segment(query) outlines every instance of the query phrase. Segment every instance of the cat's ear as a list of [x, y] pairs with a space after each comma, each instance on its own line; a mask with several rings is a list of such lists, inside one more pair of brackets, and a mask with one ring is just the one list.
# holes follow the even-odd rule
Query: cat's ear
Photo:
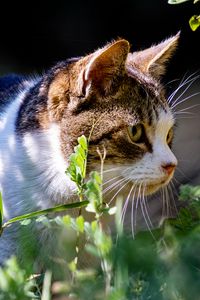
[[180, 32], [175, 35], [156, 45], [151, 46], [151, 47], [141, 51], [129, 54], [127, 61], [127, 65], [130, 67], [131, 66], [136, 67], [139, 69], [143, 72], [151, 74], [153, 77], [158, 78], [165, 73], [166, 64], [167, 62], [171, 57], [175, 50], [177, 46], [179, 37], [180, 36]]
[[98, 50], [94, 52], [84, 70], [82, 76], [82, 91], [85, 96], [89, 94], [92, 89], [96, 89], [100, 90], [104, 94], [108, 94], [112, 86], [113, 81], [120, 75], [125, 74], [125, 65], [128, 53], [130, 49], [129, 42], [123, 39], [121, 39], [109, 45], [102, 49]]

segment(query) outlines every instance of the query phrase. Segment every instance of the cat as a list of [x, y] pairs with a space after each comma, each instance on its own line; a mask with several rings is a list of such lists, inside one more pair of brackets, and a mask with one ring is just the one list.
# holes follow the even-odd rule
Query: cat
[[[179, 38], [179, 33], [157, 44], [146, 49], [131, 53], [129, 41], [122, 39], [115, 40], [90, 54], [83, 57], [68, 59], [57, 64], [48, 71], [44, 75], [32, 78], [15, 75], [0, 78], [0, 189], [2, 193], [4, 204], [4, 220], [20, 215], [60, 204], [75, 201], [76, 186], [65, 174], [69, 157], [77, 143], [77, 138], [82, 135], [89, 136], [95, 120], [96, 123], [90, 139], [87, 172], [100, 168], [100, 161], [97, 149], [106, 151], [106, 158], [104, 163], [105, 201], [115, 201], [116, 195], [121, 193], [126, 202], [138, 195], [151, 195], [170, 182], [173, 176], [177, 164], [177, 160], [171, 149], [175, 119], [165, 94], [161, 79], [165, 72], [166, 64], [176, 49]], [[18, 224], [14, 224], [5, 229], [0, 239], [0, 264], [13, 254], [20, 256]], [[32, 228], [38, 239], [39, 247], [47, 255], [53, 250], [47, 233], [42, 233], [43, 228]], [[24, 238], [26, 244], [30, 238], [30, 234]]]

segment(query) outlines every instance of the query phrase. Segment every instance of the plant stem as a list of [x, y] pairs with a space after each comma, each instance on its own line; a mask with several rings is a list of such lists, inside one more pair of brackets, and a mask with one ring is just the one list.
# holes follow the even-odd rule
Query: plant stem
[[78, 208], [83, 207], [88, 205], [89, 201], [85, 200], [86, 201], [83, 201], [67, 204], [56, 206], [55, 207], [42, 210], [33, 212], [16, 217], [15, 217], [4, 223], [2, 227], [3, 229], [15, 222], [18, 222], [23, 220], [37, 217], [43, 215], [50, 214], [48, 213], [62, 212], [69, 209]]

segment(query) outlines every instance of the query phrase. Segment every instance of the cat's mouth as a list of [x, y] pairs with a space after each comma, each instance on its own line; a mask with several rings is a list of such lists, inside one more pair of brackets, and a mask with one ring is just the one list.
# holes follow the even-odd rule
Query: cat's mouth
[[156, 192], [162, 187], [168, 184], [165, 182], [160, 182], [158, 183], [146, 185], [145, 191], [145, 195], [149, 195], [154, 193]]
[[130, 180], [127, 184], [127, 180], [123, 177], [117, 181], [112, 182], [110, 178], [110, 182], [106, 185], [104, 185], [103, 193], [106, 199], [108, 197], [109, 201], [112, 202], [116, 197], [120, 195], [124, 198], [125, 197], [131, 198], [131, 197], [135, 198], [147, 196], [152, 194], [156, 192], [161, 188], [167, 185], [171, 179], [173, 177], [168, 177], [161, 180], [161, 179], [153, 181], [150, 181], [146, 182], [138, 180], [137, 182], [130, 182]]

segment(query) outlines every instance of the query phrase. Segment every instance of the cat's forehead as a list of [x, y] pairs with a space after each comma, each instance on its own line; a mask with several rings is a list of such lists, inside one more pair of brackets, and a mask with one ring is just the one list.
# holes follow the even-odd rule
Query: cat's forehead
[[160, 83], [150, 76], [141, 73], [136, 71], [137, 70], [132, 70], [132, 72], [128, 74], [127, 78], [123, 84], [120, 91], [117, 95], [116, 103], [118, 107], [124, 108], [124, 111], [128, 112], [128, 114], [134, 116], [134, 122], [148, 122], [150, 126], [153, 122], [157, 122], [161, 115], [172, 116], [165, 94], [164, 90]]

